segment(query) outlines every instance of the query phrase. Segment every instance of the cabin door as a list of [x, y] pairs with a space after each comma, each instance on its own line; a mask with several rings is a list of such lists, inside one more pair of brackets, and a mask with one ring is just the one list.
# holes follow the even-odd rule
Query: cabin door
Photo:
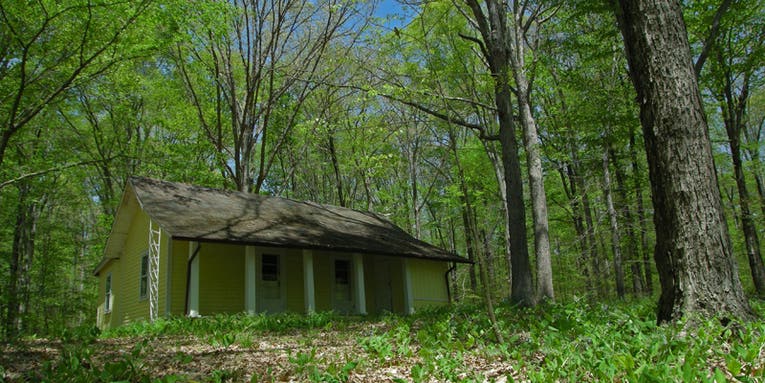
[[386, 311], [391, 312], [393, 311], [392, 300], [392, 292], [391, 269], [390, 262], [386, 259], [379, 259], [374, 264], [374, 270], [375, 278], [374, 276], [375, 296], [376, 310], [381, 313]]
[[257, 290], [258, 294], [257, 301], [259, 312], [275, 313], [284, 311], [283, 266], [283, 255], [272, 253], [262, 253], [258, 263], [257, 284], [258, 282]]
[[353, 301], [354, 295], [352, 285], [352, 260], [345, 258], [334, 258], [332, 266], [332, 298], [333, 310], [338, 313], [348, 314], [353, 312]]

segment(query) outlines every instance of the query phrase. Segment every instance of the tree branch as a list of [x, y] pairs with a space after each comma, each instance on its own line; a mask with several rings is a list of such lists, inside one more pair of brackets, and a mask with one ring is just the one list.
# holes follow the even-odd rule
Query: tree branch
[[720, 5], [715, 14], [709, 32], [703, 44], [702, 52], [701, 52], [694, 65], [694, 71], [697, 78], [698, 78], [716, 38], [719, 32], [721, 19], [732, 3], [732, 0], [723, 0]]

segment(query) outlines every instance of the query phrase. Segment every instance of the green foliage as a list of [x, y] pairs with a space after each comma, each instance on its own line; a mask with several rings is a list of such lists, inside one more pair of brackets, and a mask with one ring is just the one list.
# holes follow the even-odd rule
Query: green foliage
[[[205, 346], [205, 339], [218, 339], [222, 348], [240, 341], [242, 334], [289, 338], [290, 347], [282, 351], [287, 362], [280, 366], [254, 367], [250, 381], [273, 381], [283, 379], [317, 382], [349, 382], [355, 374], [378, 378], [381, 371], [393, 369], [403, 374], [385, 378], [395, 381], [425, 382], [429, 381], [462, 382], [488, 381], [505, 375], [508, 381], [615, 381], [648, 382], [681, 381], [720, 382], [732, 380], [754, 382], [765, 378], [765, 325], [762, 321], [721, 325], [717, 317], [660, 326], [655, 323], [652, 300], [591, 304], [582, 300], [523, 309], [502, 305], [495, 310], [506, 343], [498, 344], [491, 338], [492, 331], [485, 310], [479, 306], [462, 305], [421, 312], [408, 317], [386, 316], [362, 321], [321, 313], [310, 316], [277, 315], [269, 318], [238, 315], [218, 316], [212, 318], [167, 320], [151, 325], [135, 325], [101, 334], [103, 341], [124, 340], [134, 344], [130, 350], [108, 358], [97, 358], [99, 352], [112, 352], [100, 345], [95, 332], [84, 329], [63, 334], [60, 356], [24, 378], [31, 381], [92, 382], [130, 381], [135, 382], [181, 382], [193, 380], [188, 376], [174, 374], [162, 375], [150, 368], [163, 355], [153, 353], [151, 342], [172, 342], [194, 336]], [[221, 364], [206, 374], [201, 381], [216, 382], [245, 380], [243, 369]], [[172, 358], [176, 363], [193, 369], [193, 356], [178, 351]], [[760, 316], [765, 315], [765, 303], [752, 302]], [[315, 343], [316, 331], [324, 331], [322, 346]], [[248, 351], [220, 349], [217, 356]], [[331, 344], [350, 347], [339, 353]], [[329, 328], [330, 321], [342, 329]]]
[[169, 319], [159, 319], [153, 323], [141, 322], [134, 323], [105, 331], [102, 337], [113, 338], [129, 336], [155, 337], [167, 335], [193, 335], [210, 339], [210, 343], [225, 347], [232, 345], [236, 341], [252, 341], [246, 335], [254, 333], [287, 333], [297, 330], [303, 330], [327, 328], [335, 326], [341, 326], [351, 319], [339, 316], [331, 312], [321, 312], [307, 315], [292, 313], [285, 313], [270, 315], [223, 314], [201, 318], [176, 317]]

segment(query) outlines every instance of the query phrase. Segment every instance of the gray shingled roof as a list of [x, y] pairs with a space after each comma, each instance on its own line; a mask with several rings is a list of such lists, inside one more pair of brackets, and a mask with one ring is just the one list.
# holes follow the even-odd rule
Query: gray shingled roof
[[465, 259], [413, 237], [386, 219], [372, 213], [334, 206], [241, 192], [221, 190], [135, 177], [129, 181], [143, 210], [158, 224], [175, 238], [179, 239], [250, 244], [254, 245], [341, 251], [401, 256], [462, 262], [469, 262]]

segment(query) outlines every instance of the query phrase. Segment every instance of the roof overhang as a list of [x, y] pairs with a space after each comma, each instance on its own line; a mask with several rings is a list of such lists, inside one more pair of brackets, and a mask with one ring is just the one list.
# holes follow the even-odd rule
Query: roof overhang
[[103, 258], [95, 268], [93, 272], [93, 276], [98, 276], [101, 271], [110, 261], [118, 259], [121, 257], [132, 221], [134, 217], [140, 208], [140, 203], [130, 182], [128, 182], [125, 187], [120, 204], [118, 207], [104, 250]]

